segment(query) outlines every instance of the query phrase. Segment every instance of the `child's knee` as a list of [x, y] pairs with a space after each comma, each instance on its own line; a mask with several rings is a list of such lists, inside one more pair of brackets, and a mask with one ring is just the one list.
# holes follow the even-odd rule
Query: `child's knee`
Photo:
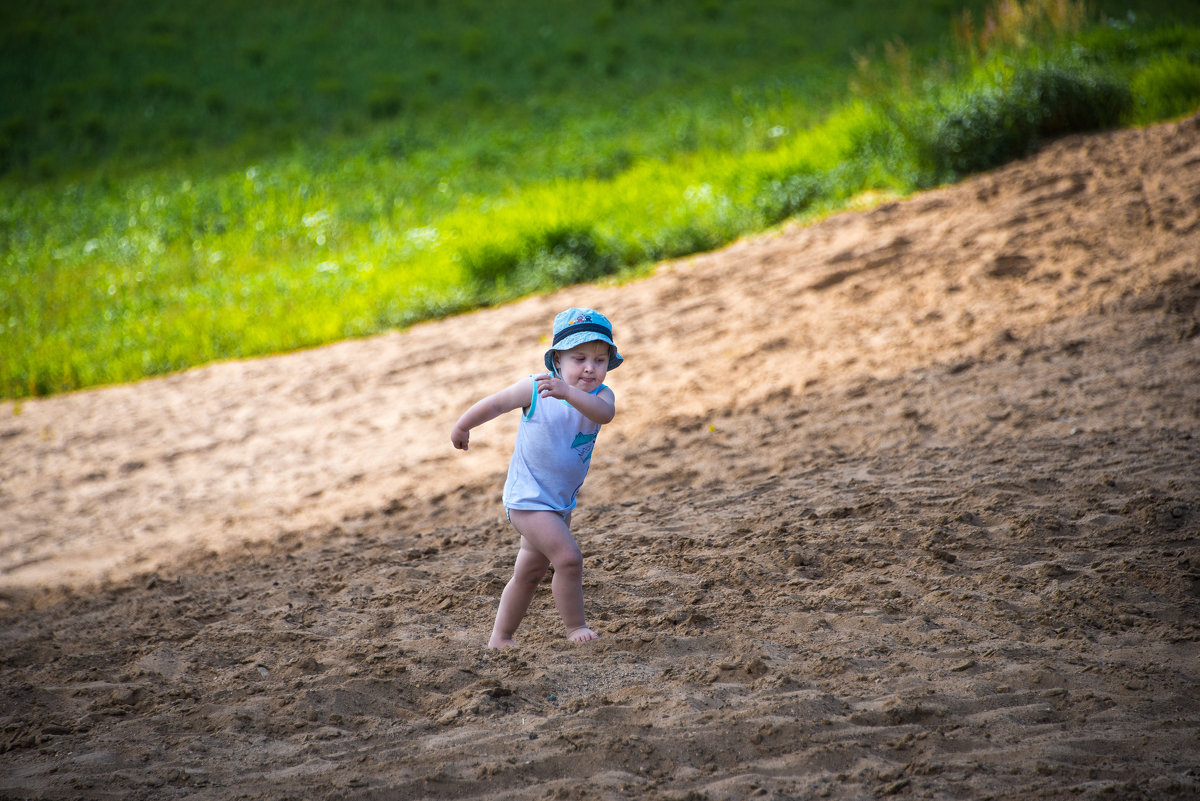
[[554, 561], [553, 565], [556, 573], [572, 574], [582, 574], [583, 559], [581, 552], [576, 549], [559, 555], [558, 559]]
[[548, 564], [535, 567], [518, 567], [513, 576], [514, 581], [532, 586], [538, 585], [548, 572]]

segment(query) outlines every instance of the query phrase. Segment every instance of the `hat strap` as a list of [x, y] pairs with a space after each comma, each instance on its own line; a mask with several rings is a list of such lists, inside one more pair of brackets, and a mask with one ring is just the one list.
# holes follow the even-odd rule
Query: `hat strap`
[[576, 333], [587, 332], [599, 333], [607, 337], [611, 338], [611, 329], [600, 324], [594, 323], [580, 323], [566, 328], [555, 334], [552, 344], [556, 345], [565, 338]]

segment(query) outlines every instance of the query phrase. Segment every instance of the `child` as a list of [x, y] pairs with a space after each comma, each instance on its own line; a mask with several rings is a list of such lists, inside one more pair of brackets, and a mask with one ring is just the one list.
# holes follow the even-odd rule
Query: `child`
[[587, 473], [594, 444], [601, 426], [615, 418], [615, 396], [603, 382], [607, 372], [622, 364], [608, 318], [593, 309], [571, 308], [555, 316], [552, 345], [543, 358], [549, 372], [526, 378], [475, 403], [460, 418], [450, 434], [454, 447], [467, 451], [470, 429], [519, 407], [523, 412], [503, 494], [509, 520], [522, 537], [513, 575], [503, 591], [488, 648], [515, 647], [514, 635], [549, 567], [553, 565], [552, 594], [571, 641], [584, 642], [599, 637], [585, 622], [582, 583], [582, 554], [569, 528], [577, 494]]

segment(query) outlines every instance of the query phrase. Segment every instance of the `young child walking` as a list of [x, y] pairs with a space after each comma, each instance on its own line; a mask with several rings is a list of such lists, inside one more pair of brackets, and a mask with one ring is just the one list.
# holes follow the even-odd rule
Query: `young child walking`
[[570, 640], [582, 643], [599, 637], [585, 622], [582, 582], [582, 554], [569, 528], [577, 494], [589, 469], [591, 456], [600, 427], [615, 417], [615, 394], [603, 383], [607, 372], [623, 363], [614, 341], [612, 325], [603, 314], [588, 308], [570, 308], [554, 317], [552, 346], [543, 356], [547, 373], [527, 377], [475, 403], [461, 416], [450, 434], [454, 447], [467, 451], [470, 430], [505, 413], [520, 408], [522, 415], [503, 493], [508, 519], [521, 537], [513, 575], [503, 591], [488, 648], [515, 647], [514, 635], [547, 571], [553, 566], [552, 594]]

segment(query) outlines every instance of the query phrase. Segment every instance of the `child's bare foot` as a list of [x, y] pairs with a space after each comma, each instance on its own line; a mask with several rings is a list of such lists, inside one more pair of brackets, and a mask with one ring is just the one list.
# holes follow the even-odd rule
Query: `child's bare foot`
[[517, 643], [514, 639], [504, 637], [498, 634], [493, 633], [487, 646], [488, 649], [500, 649], [504, 648], [517, 647]]
[[573, 642], [580, 643], [600, 638], [598, 634], [585, 625], [574, 629], [568, 632], [567, 638]]

